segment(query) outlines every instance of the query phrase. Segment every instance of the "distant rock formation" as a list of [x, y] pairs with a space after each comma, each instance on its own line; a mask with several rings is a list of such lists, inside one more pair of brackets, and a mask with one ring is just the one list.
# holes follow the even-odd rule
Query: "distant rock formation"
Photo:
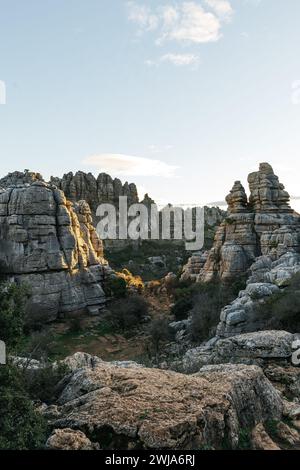
[[66, 200], [64, 193], [53, 185], [44, 182], [40, 174], [25, 172], [17, 172], [10, 174], [0, 181], [0, 248], [0, 274], [2, 278], [27, 283], [31, 286], [32, 294], [28, 310], [32, 319], [37, 318], [45, 322], [56, 319], [58, 315], [86, 309], [95, 314], [103, 307], [105, 297], [101, 284], [108, 269], [107, 263], [103, 258], [103, 250], [102, 245], [92, 224], [92, 217], [88, 204], [84, 201], [80, 201], [73, 207], [72, 203]]
[[239, 181], [235, 182], [233, 187], [226, 199], [228, 206], [228, 216], [216, 231], [215, 239], [205, 264], [198, 272], [197, 280], [206, 282], [217, 278], [225, 282], [229, 282], [238, 277], [245, 274], [256, 258], [262, 255], [269, 255], [274, 261], [288, 251], [300, 252], [300, 216], [292, 210], [289, 204], [289, 196], [268, 163], [261, 163], [258, 172], [251, 173], [248, 178], [250, 193], [249, 201], [244, 188]]
[[194, 282], [195, 281], [197, 281], [199, 274], [203, 268], [207, 260], [209, 253], [208, 251], [204, 251], [202, 252], [194, 253], [188, 260], [187, 264], [183, 267], [181, 278], [182, 281], [190, 280]]
[[135, 184], [122, 183], [118, 178], [114, 179], [106, 173], [100, 173], [96, 179], [92, 173], [86, 173], [79, 171], [74, 174], [71, 172], [64, 174], [62, 178], [55, 177], [51, 177], [50, 182], [55, 185], [65, 193], [66, 198], [72, 202], [77, 202], [80, 200], [85, 200], [89, 205], [92, 211], [93, 215], [95, 215], [98, 206], [103, 203], [110, 203], [118, 206], [120, 196], [127, 196], [129, 205], [139, 202], [137, 189]]

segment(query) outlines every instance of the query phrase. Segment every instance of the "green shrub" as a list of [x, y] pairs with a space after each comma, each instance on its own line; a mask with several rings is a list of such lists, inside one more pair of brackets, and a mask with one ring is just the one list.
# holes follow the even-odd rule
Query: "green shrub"
[[240, 430], [239, 437], [238, 449], [241, 450], [250, 450], [252, 446], [251, 441], [251, 432], [249, 429], [245, 428]]
[[124, 299], [113, 302], [110, 307], [111, 316], [111, 320], [113, 324], [117, 328], [123, 331], [136, 327], [146, 317], [148, 313], [149, 305], [147, 301], [140, 295], [133, 295]]
[[166, 342], [172, 339], [172, 334], [171, 330], [169, 326], [169, 319], [165, 317], [159, 317], [154, 319], [153, 319], [149, 326], [148, 331], [150, 339], [150, 346], [152, 353], [157, 354], [159, 351], [161, 345]]
[[197, 284], [193, 292], [193, 307], [190, 314], [191, 319], [191, 323], [188, 331], [192, 340], [196, 342], [201, 342], [208, 339], [214, 335], [220, 318], [221, 309], [236, 297], [231, 288], [218, 282], [211, 282], [209, 283]]
[[111, 276], [113, 277], [110, 277], [106, 284], [106, 290], [108, 295], [113, 297], [117, 299], [125, 298], [127, 294], [127, 287], [125, 279], [120, 277], [115, 276]]
[[193, 300], [190, 296], [189, 298], [184, 297], [180, 299], [172, 306], [171, 310], [171, 314], [174, 315], [176, 321], [180, 321], [185, 319], [187, 318], [190, 311], [193, 307]]
[[83, 328], [82, 323], [82, 318], [79, 317], [79, 316], [75, 316], [77, 317], [72, 318], [70, 322], [69, 331], [71, 333], [75, 333], [73, 334], [79, 333], [81, 332]]
[[39, 369], [35, 370], [30, 370], [24, 371], [24, 377], [25, 387], [28, 392], [29, 396], [34, 400], [39, 400], [48, 404], [54, 402], [58, 397], [61, 391], [60, 384], [61, 380], [67, 375], [69, 371], [68, 367], [64, 364], [60, 363], [54, 367], [52, 363], [47, 363]]
[[46, 438], [46, 423], [43, 417], [35, 411], [29, 396], [25, 389], [22, 375], [19, 369], [9, 363], [8, 365], [0, 367], [0, 449], [13, 450], [26, 450], [43, 448]]
[[24, 285], [19, 285], [15, 283], [2, 283], [0, 286], [0, 330], [1, 340], [3, 340], [8, 348], [15, 348], [21, 338], [23, 333], [25, 309], [29, 294], [29, 289]]
[[257, 315], [258, 315], [265, 319], [266, 327], [268, 329], [280, 329], [292, 332], [296, 332], [300, 331], [300, 274], [296, 274], [291, 280], [289, 285], [280, 293], [272, 296], [265, 304], [257, 306]]
[[26, 344], [23, 348], [22, 351], [26, 356], [37, 360], [46, 362], [48, 359], [54, 352], [55, 347], [54, 342], [54, 335], [49, 332], [47, 328], [43, 331], [36, 331], [32, 332], [30, 336], [27, 339]]

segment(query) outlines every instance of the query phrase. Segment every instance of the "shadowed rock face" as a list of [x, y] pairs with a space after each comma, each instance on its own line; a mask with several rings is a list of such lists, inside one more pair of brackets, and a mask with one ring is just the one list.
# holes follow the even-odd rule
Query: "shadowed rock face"
[[79, 202], [74, 209], [71, 203], [67, 201], [63, 192], [55, 187], [44, 182], [39, 174], [26, 172], [12, 174], [0, 181], [0, 185], [5, 186], [0, 193], [0, 272], [4, 278], [12, 279], [18, 282], [26, 282], [32, 287], [32, 295], [28, 310], [33, 318], [36, 314], [45, 321], [54, 320], [59, 314], [88, 308], [96, 313], [105, 301], [101, 283], [104, 277], [107, 263], [104, 261], [102, 245], [91, 222], [91, 211], [84, 201]]
[[262, 163], [258, 172], [251, 173], [248, 178], [250, 193], [249, 201], [241, 183], [237, 180], [226, 199], [228, 206], [228, 216], [217, 230], [213, 246], [204, 267], [198, 272], [198, 280], [206, 282], [218, 277], [225, 282], [229, 282], [241, 275], [245, 274], [248, 269], [258, 256], [265, 255], [271, 256], [274, 261], [287, 252], [300, 252], [300, 216], [291, 209], [289, 203], [289, 196], [273, 171], [272, 167], [266, 163]]

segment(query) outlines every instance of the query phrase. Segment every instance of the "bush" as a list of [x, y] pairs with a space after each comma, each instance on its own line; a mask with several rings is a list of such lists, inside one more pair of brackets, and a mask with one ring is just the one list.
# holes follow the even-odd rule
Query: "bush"
[[29, 289], [24, 285], [19, 285], [15, 283], [2, 283], [0, 286], [0, 329], [1, 339], [5, 342], [7, 347], [13, 348], [17, 345], [21, 338], [23, 333], [25, 310], [26, 304], [29, 294]]
[[271, 297], [266, 303], [257, 307], [257, 314], [265, 320], [267, 329], [282, 329], [293, 333], [300, 331], [300, 274], [296, 274], [291, 280], [289, 285], [280, 293]]
[[81, 332], [83, 328], [82, 323], [82, 318], [81, 318], [77, 316], [71, 319], [69, 328], [69, 332], [74, 334], [79, 333]]
[[0, 449], [13, 450], [26, 450], [42, 448], [45, 442], [46, 436], [46, 423], [43, 417], [36, 412], [25, 389], [22, 374], [14, 365], [9, 364], [0, 368]]
[[25, 387], [30, 397], [34, 400], [39, 400], [48, 404], [50, 404], [58, 398], [61, 391], [60, 384], [61, 380], [68, 374], [69, 370], [65, 364], [60, 363], [54, 367], [52, 363], [46, 363], [44, 366], [36, 370], [24, 370], [24, 377]]
[[34, 312], [34, 314], [31, 312], [27, 312], [25, 316], [24, 330], [25, 334], [30, 334], [33, 332], [39, 332], [43, 330], [45, 326], [45, 319], [46, 321], [45, 313], [39, 312]]
[[150, 338], [150, 342], [151, 350], [154, 350], [154, 354], [157, 354], [162, 344], [172, 339], [172, 334], [171, 330], [169, 326], [169, 322], [168, 318], [164, 317], [160, 317], [153, 319], [150, 325], [148, 330]]
[[146, 300], [142, 297], [138, 295], [134, 295], [125, 299], [114, 302], [110, 307], [111, 315], [112, 322], [115, 326], [123, 331], [127, 330], [136, 326], [146, 317], [148, 313], [149, 305]]
[[193, 294], [193, 307], [191, 311], [191, 323], [189, 327], [189, 333], [192, 340], [196, 342], [201, 342], [208, 339], [214, 335], [216, 331], [216, 328], [220, 320], [221, 309], [235, 298], [235, 295], [230, 288], [220, 283], [214, 282], [204, 284], [199, 284]]
[[126, 297], [127, 293], [127, 287], [125, 279], [120, 277], [112, 276], [114, 277], [110, 277], [106, 284], [106, 291], [107, 295], [111, 296], [117, 299], [124, 298]]
[[37, 360], [46, 362], [48, 359], [48, 357], [54, 353], [54, 336], [47, 330], [42, 331], [36, 331], [31, 334], [27, 343], [23, 350], [24, 353], [29, 357]]
[[186, 319], [188, 316], [188, 314], [193, 307], [194, 303], [193, 302], [193, 298], [187, 298], [185, 297], [178, 300], [171, 309], [171, 314], [174, 315], [176, 321], [180, 321]]
[[[8, 364], [0, 367], [0, 449], [13, 450], [22, 450], [42, 448], [45, 442], [46, 436], [46, 422], [42, 416], [36, 412], [33, 405], [25, 383], [24, 376], [21, 370], [9, 361]], [[0, 328], [1, 340], [5, 341], [9, 352], [18, 345], [23, 338], [23, 329], [24, 323], [25, 307], [29, 292], [27, 287], [13, 283], [5, 283], [0, 285]]]
[[140, 276], [134, 276], [128, 269], [124, 269], [120, 272], [115, 273], [119, 278], [124, 280], [126, 284], [127, 287], [137, 290], [139, 292], [140, 292], [144, 289], [144, 284]]

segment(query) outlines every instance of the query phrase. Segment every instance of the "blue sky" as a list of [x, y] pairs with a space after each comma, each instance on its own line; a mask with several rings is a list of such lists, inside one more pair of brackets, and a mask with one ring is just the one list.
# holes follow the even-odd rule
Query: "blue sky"
[[[92, 171], [95, 175], [104, 170], [124, 180], [137, 182], [140, 192], [146, 191], [159, 202], [194, 203], [202, 204], [223, 199], [236, 179], [241, 179], [245, 186], [247, 174], [256, 169], [260, 161], [269, 161], [291, 194], [299, 197], [300, 151], [300, 27], [300, 0], [197, 0], [193, 1], [57, 0], [0, 0], [0, 79], [6, 88], [6, 105], [0, 105], [0, 137], [1, 175], [14, 170], [27, 168], [41, 172], [46, 177], [76, 170]], [[300, 200], [292, 205], [300, 208]]]

